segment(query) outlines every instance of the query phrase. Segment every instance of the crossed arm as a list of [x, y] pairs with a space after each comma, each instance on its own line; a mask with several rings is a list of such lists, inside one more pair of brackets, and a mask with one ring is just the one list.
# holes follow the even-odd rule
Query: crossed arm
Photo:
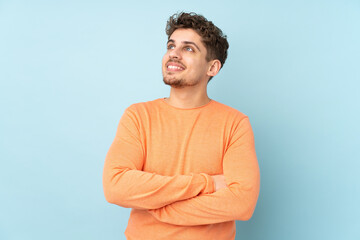
[[[200, 225], [205, 224], [211, 224], [235, 220], [246, 220], [250, 219], [255, 209], [256, 204], [259, 192], [260, 179], [258, 166], [256, 158], [255, 151], [246, 151], [247, 148], [253, 148], [251, 141], [247, 141], [242, 143], [234, 143], [227, 151], [223, 160], [223, 166], [226, 186], [211, 194], [205, 194], [189, 199], [175, 202], [158, 209], [149, 210], [150, 214], [160, 221], [171, 224], [186, 226]], [[252, 138], [249, 133], [245, 133], [240, 136], [242, 138]]]
[[247, 118], [242, 120], [232, 138], [223, 160], [224, 175], [211, 176], [205, 173], [186, 175], [164, 176], [152, 173], [141, 171], [143, 165], [144, 153], [138, 133], [131, 112], [127, 112], [122, 118], [119, 124], [115, 139], [106, 157], [103, 178], [104, 191], [107, 201], [121, 206], [147, 210], [151, 214], [160, 221], [178, 225], [195, 225], [208, 224], [236, 220], [246, 220], [250, 218], [255, 208], [259, 190], [259, 172], [255, 152], [253, 136], [250, 124]]

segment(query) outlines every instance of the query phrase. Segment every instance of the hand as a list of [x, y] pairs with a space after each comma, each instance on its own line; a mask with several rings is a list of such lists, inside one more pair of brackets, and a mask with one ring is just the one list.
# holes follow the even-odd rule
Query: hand
[[224, 175], [215, 175], [211, 176], [213, 180], [215, 189], [215, 192], [219, 190], [227, 187], [225, 180], [225, 179]]

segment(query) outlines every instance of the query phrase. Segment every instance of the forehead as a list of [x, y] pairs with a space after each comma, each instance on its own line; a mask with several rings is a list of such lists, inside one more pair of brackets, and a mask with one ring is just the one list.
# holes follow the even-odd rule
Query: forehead
[[205, 49], [205, 46], [203, 45], [201, 37], [195, 30], [191, 29], [178, 29], [174, 31], [169, 38], [169, 40], [172, 40], [176, 42], [185, 42], [187, 41], [196, 43], [199, 47]]

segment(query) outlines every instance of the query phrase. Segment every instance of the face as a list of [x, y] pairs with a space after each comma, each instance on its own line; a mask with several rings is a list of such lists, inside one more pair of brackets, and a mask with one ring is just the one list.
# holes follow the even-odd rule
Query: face
[[207, 83], [209, 77], [207, 73], [210, 67], [210, 63], [206, 59], [207, 51], [201, 40], [201, 38], [193, 29], [176, 29], [170, 37], [167, 44], [167, 51], [162, 60], [162, 70], [164, 83], [176, 88], [180, 88], [197, 85], [201, 83]]

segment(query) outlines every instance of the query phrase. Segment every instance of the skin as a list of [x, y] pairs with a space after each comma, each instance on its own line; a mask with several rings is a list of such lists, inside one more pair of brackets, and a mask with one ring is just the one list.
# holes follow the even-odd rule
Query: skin
[[[172, 106], [180, 108], [195, 108], [206, 104], [211, 100], [207, 94], [207, 85], [209, 78], [215, 76], [219, 71], [221, 67], [221, 62], [217, 59], [206, 61], [207, 51], [205, 46], [202, 42], [201, 36], [191, 29], [176, 29], [169, 38], [167, 45], [167, 51], [162, 60], [162, 70], [164, 83], [171, 86], [170, 96], [164, 100]], [[215, 191], [227, 187], [224, 175], [212, 175]]]
[[202, 42], [200, 37], [193, 29], [176, 29], [170, 37], [167, 46], [167, 51], [164, 56], [162, 62], [163, 82], [171, 86], [170, 94], [169, 98], [166, 99], [169, 104], [181, 108], [192, 108], [204, 105], [210, 101], [210, 99], [207, 94], [207, 84], [210, 77], [216, 75], [220, 69], [221, 65], [220, 61], [216, 59], [208, 61], [206, 59], [207, 52], [206, 48]]

